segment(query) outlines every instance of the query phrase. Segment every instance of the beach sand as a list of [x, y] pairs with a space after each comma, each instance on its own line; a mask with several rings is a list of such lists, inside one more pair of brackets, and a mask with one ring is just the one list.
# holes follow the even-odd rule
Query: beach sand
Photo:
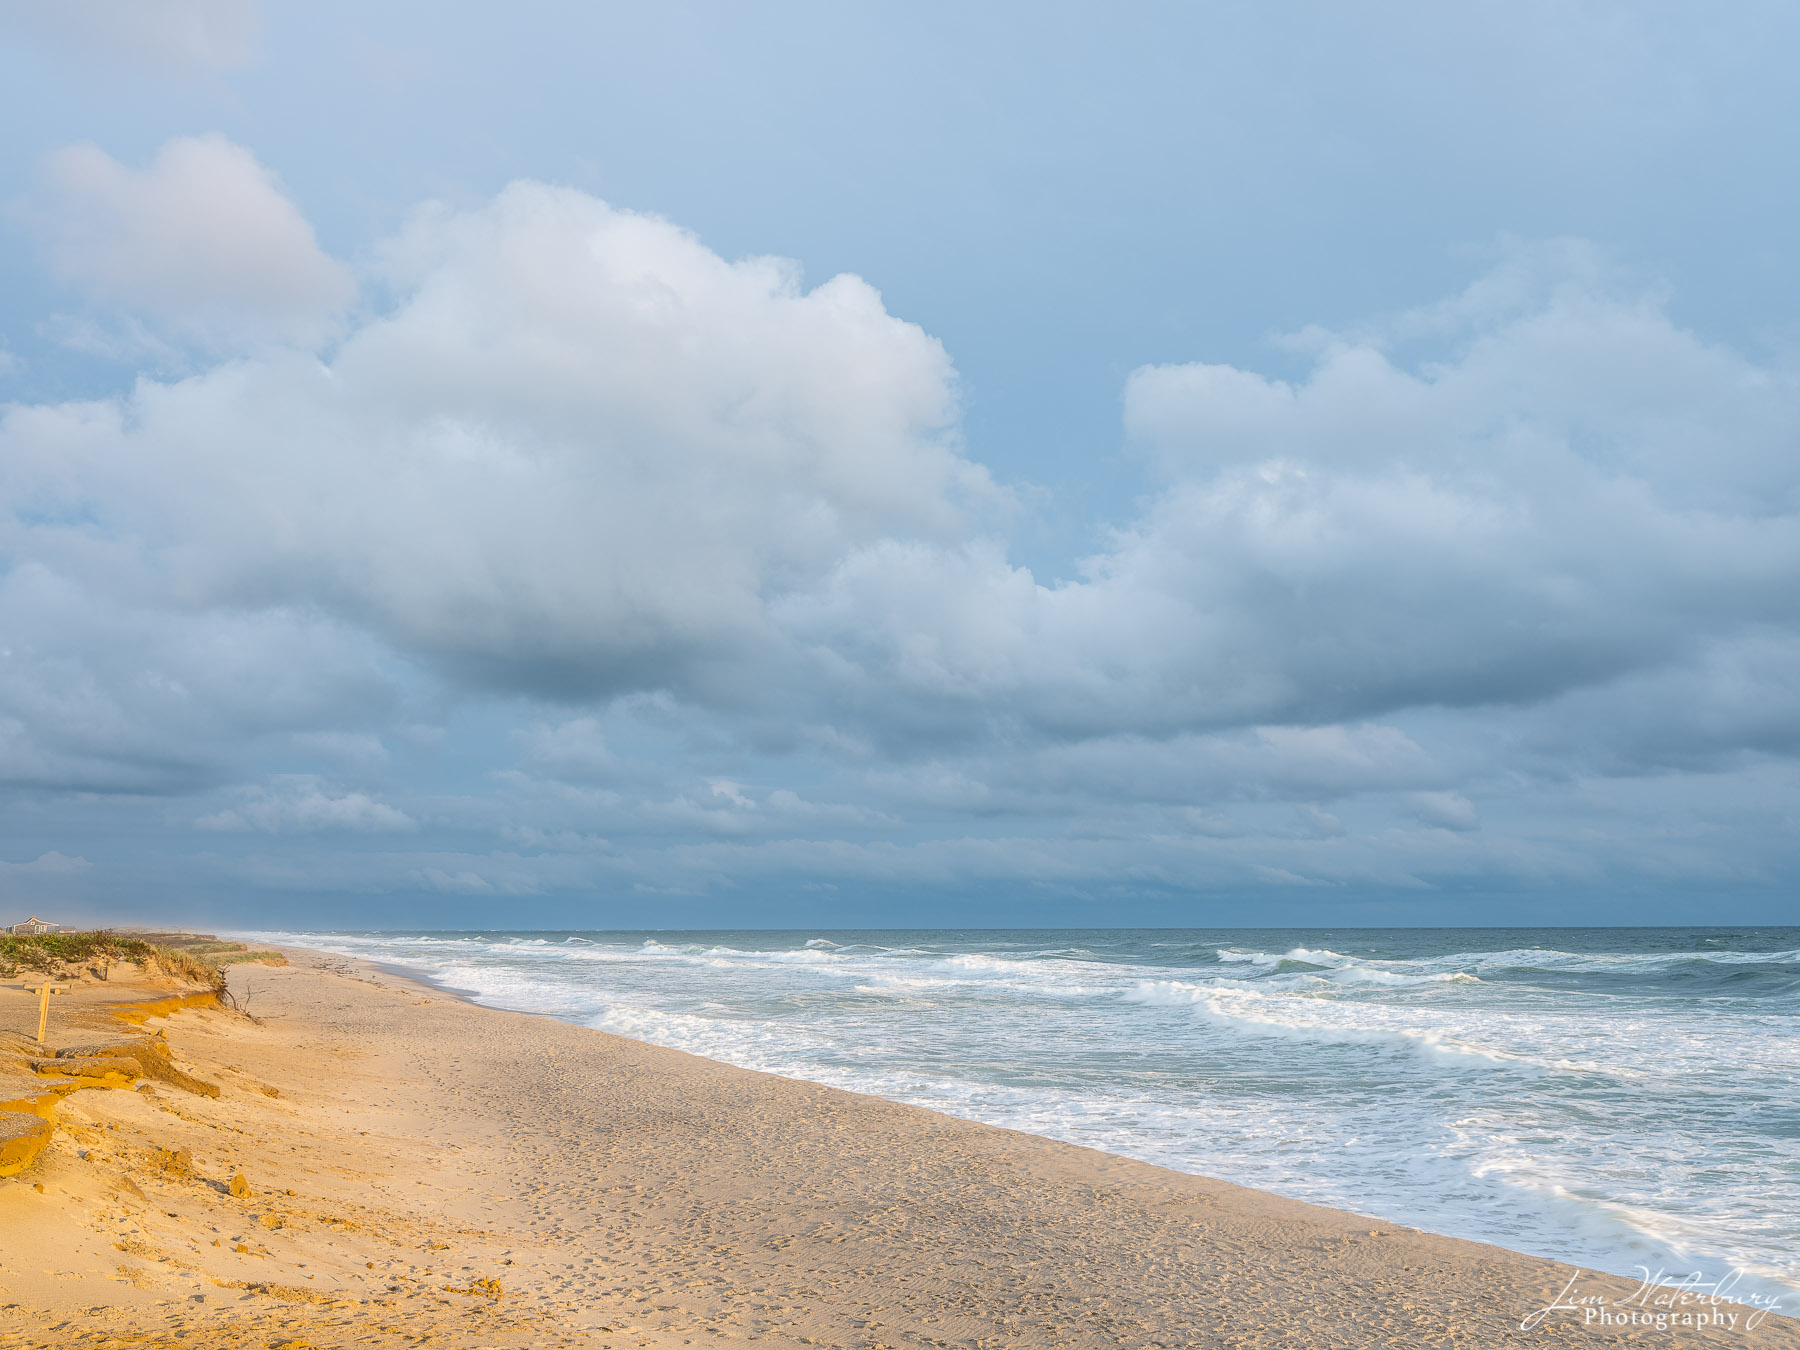
[[[55, 1110], [58, 1129], [43, 1154], [0, 1189], [0, 1346], [466, 1347], [763, 1345], [773, 1347], [1800, 1345], [1800, 1324], [1780, 1317], [1738, 1326], [1661, 1331], [1587, 1325], [1582, 1311], [1560, 1311], [1519, 1329], [1577, 1276], [1572, 1268], [853, 1094], [751, 1072], [538, 1017], [485, 1010], [352, 959], [290, 950], [289, 968], [235, 967], [231, 987], [253, 1017], [192, 1007], [144, 1024], [165, 1029], [174, 1064], [220, 1092], [202, 1096], [169, 1077], [69, 1093]], [[52, 1044], [90, 1043], [123, 1035], [108, 1007], [169, 992], [115, 983], [57, 1008]], [[35, 1032], [36, 1001], [0, 990], [0, 1027]], [[1624, 1299], [1634, 1281], [1580, 1274], [1573, 1296]], [[15, 1033], [5, 1046], [17, 1081], [29, 1048]]]

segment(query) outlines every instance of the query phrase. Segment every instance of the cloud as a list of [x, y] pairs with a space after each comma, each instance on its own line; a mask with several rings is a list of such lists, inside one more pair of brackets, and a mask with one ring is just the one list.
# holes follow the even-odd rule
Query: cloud
[[423, 869], [415, 874], [420, 882], [436, 891], [453, 894], [484, 895], [493, 893], [494, 886], [479, 873], [471, 869], [465, 869], [452, 874], [436, 867]]
[[637, 801], [629, 811], [618, 812], [641, 834], [661, 828], [679, 832], [727, 835], [772, 834], [788, 835], [820, 829], [855, 830], [900, 824], [896, 817], [852, 803], [813, 801], [788, 788], [754, 787], [714, 776], [666, 801]]
[[[21, 525], [19, 515], [31, 517], [29, 498], [10, 498], [15, 515], [0, 516], [0, 556], [10, 555], [11, 567], [0, 571], [0, 786], [17, 790], [163, 794], [200, 791], [230, 777], [264, 741], [316, 730], [353, 734], [385, 721], [403, 707], [395, 673], [368, 637], [323, 614], [274, 608], [247, 613], [179, 606], [159, 592], [134, 549], [102, 538], [91, 524], [77, 519]], [[55, 564], [31, 554], [59, 533], [70, 551]]]
[[11, 410], [0, 429], [9, 487], [57, 524], [27, 526], [32, 548], [86, 568], [71, 518], [139, 549], [133, 566], [161, 572], [180, 604], [245, 612], [290, 605], [339, 614], [468, 685], [580, 698], [671, 687], [715, 703], [749, 698], [756, 665], [787, 658], [764, 608], [782, 593], [812, 585], [858, 543], [894, 538], [956, 539], [1000, 496], [956, 446], [954, 375], [940, 345], [888, 313], [871, 287], [847, 275], [803, 291], [793, 266], [769, 258], [727, 263], [677, 227], [565, 190], [520, 183], [476, 212], [423, 211], [386, 254], [399, 305], [347, 335], [329, 364], [290, 352], [234, 361], [179, 383], [143, 382], [123, 401]]
[[49, 851], [29, 861], [17, 863], [0, 860], [0, 874], [16, 877], [40, 875], [67, 875], [87, 871], [93, 865], [85, 858], [68, 856], [56, 851]]
[[1474, 805], [1466, 796], [1456, 792], [1425, 792], [1411, 795], [1410, 801], [1419, 820], [1425, 824], [1455, 831], [1467, 831], [1479, 828], [1479, 817]]
[[194, 822], [198, 829], [221, 832], [255, 831], [270, 834], [309, 833], [331, 830], [364, 833], [381, 833], [414, 830], [418, 823], [403, 812], [362, 792], [337, 792], [307, 777], [292, 777], [268, 786], [240, 787], [236, 805], [202, 816]]
[[[1723, 802], [1785, 780], [1756, 775], [1800, 750], [1800, 708], [1790, 696], [1800, 634], [1800, 377], [1705, 342], [1572, 245], [1522, 252], [1446, 303], [1349, 332], [1307, 331], [1296, 379], [1198, 362], [1140, 369], [1125, 387], [1126, 424], [1152, 488], [1067, 582], [1047, 586], [1008, 554], [1018, 504], [962, 446], [956, 374], [943, 347], [850, 275], [807, 287], [793, 263], [721, 257], [678, 226], [564, 189], [520, 182], [474, 208], [425, 207], [371, 256], [381, 306], [346, 312], [331, 344], [307, 351], [219, 323], [232, 354], [182, 379], [145, 379], [116, 399], [9, 406], [0, 417], [0, 770], [17, 789], [120, 793], [213, 793], [199, 827], [272, 836], [418, 831], [431, 847], [341, 858], [330, 885], [475, 896], [609, 885], [695, 893], [752, 878], [1004, 878], [1043, 887], [1296, 885], [1412, 889], [1497, 877], [1525, 886], [1617, 869], [1681, 880], [1721, 875], [1717, 848], [1641, 830], [1674, 797], [1582, 796], [1592, 781], [1635, 777]], [[308, 870], [277, 841], [256, 859], [258, 884], [303, 888]], [[1781, 872], [1779, 846], [1732, 863], [1745, 877]]]
[[404, 879], [407, 884], [445, 895], [480, 896], [529, 896], [541, 893], [546, 878], [526, 860], [504, 855], [487, 855], [479, 857], [441, 857], [437, 863], [408, 872]]
[[1016, 745], [990, 747], [872, 772], [870, 783], [897, 802], [949, 806], [978, 814], [1067, 812], [1074, 805], [1159, 803], [1168, 805], [1271, 800], [1323, 801], [1360, 792], [1412, 789], [1442, 781], [1446, 772], [1417, 741], [1396, 727], [1374, 724], [1313, 727], [1270, 727], [1156, 738], [1133, 735], [1096, 736], [1027, 749]]
[[[357, 295], [350, 269], [320, 251], [313, 230], [269, 171], [248, 151], [219, 135], [169, 140], [144, 171], [131, 170], [92, 145], [73, 146], [51, 154], [46, 165], [53, 200], [39, 222], [47, 235], [47, 253], [55, 273], [83, 288], [97, 304], [151, 321], [182, 337], [221, 346], [250, 341], [317, 343]], [[106, 341], [103, 335], [80, 337], [87, 346]]]
[[534, 774], [566, 782], [604, 783], [618, 780], [624, 768], [608, 746], [598, 718], [583, 715], [556, 723], [537, 722], [515, 734], [523, 751], [523, 761]]
[[[1794, 634], [1800, 618], [1800, 467], [1789, 449], [1800, 436], [1800, 374], [1783, 365], [1759, 366], [1677, 327], [1656, 296], [1621, 294], [1558, 255], [1462, 304], [1356, 336], [1313, 335], [1314, 368], [1292, 383], [1230, 367], [1194, 364], [1140, 369], [1126, 386], [1126, 426], [1160, 481], [1144, 508], [1071, 583], [1048, 589], [992, 548], [883, 541], [846, 557], [825, 588], [791, 598], [784, 618], [795, 635], [838, 658], [833, 671], [846, 704], [885, 707], [909, 740], [934, 716], [958, 716], [957, 737], [978, 726], [1070, 739], [1132, 732], [1153, 738], [1251, 724], [1322, 725], [1432, 707], [1530, 706], [1693, 660], [1702, 649], [1756, 632]], [[1387, 349], [1425, 334], [1434, 346], [1405, 365]]]
[[1765, 625], [1791, 629], [1800, 615], [1800, 468], [1785, 449], [1800, 432], [1800, 379], [1791, 369], [1757, 367], [1678, 328], [1654, 299], [1597, 291], [1578, 273], [1464, 336], [1439, 358], [1405, 370], [1367, 339], [1329, 346], [1306, 381], [1292, 386], [1219, 366], [1160, 367], [1137, 372], [1127, 390], [1127, 423], [1170, 480], [1160, 499], [1100, 565], [1099, 585], [1157, 594], [1207, 627], [1232, 666], [1206, 685], [1311, 721], [1431, 704], [1528, 703], [1688, 658], [1707, 643]]
[[1578, 690], [1531, 711], [1516, 730], [1519, 759], [1543, 772], [1576, 771], [1614, 775], [1632, 775], [1671, 769], [1712, 773], [1768, 757], [1800, 756], [1800, 634], [1760, 627], [1705, 643], [1680, 662], [1641, 671], [1599, 688]]
[[81, 54], [96, 54], [177, 75], [219, 72], [245, 66], [256, 54], [261, 18], [256, 0], [57, 0], [49, 5], [35, 0], [0, 0], [0, 23], [44, 35]]
[[[571, 191], [522, 182], [472, 211], [428, 206], [378, 252], [396, 304], [349, 330], [329, 360], [268, 353], [106, 403], [13, 410], [0, 430], [20, 494], [138, 548], [133, 568], [166, 577], [172, 601], [209, 610], [319, 609], [370, 633], [460, 686], [581, 701], [658, 690], [683, 703], [911, 754], [991, 736], [1066, 742], [1360, 722], [1426, 706], [1534, 705], [1693, 659], [1703, 646], [1800, 621], [1800, 474], [1784, 448], [1800, 435], [1800, 378], [1709, 345], [1671, 322], [1657, 297], [1623, 292], [1580, 248], [1525, 252], [1454, 301], [1350, 335], [1309, 334], [1314, 368], [1296, 383], [1199, 364], [1140, 369], [1126, 387], [1126, 423], [1161, 486], [1072, 582], [1048, 588], [1005, 556], [1009, 501], [959, 449], [954, 375], [943, 349], [852, 276], [804, 289], [790, 263], [723, 260], [681, 229]], [[38, 527], [31, 552], [69, 556], [72, 531]]]

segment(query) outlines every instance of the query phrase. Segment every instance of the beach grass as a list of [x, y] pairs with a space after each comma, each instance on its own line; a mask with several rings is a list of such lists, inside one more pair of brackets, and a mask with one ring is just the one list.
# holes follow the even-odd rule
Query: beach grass
[[58, 978], [108, 978], [113, 965], [130, 964], [149, 974], [158, 973], [222, 991], [226, 984], [225, 968], [245, 961], [284, 966], [286, 959], [278, 952], [253, 950], [243, 943], [219, 939], [209, 934], [163, 933], [122, 933], [109, 928], [33, 934], [0, 934], [0, 976], [11, 978], [27, 972]]

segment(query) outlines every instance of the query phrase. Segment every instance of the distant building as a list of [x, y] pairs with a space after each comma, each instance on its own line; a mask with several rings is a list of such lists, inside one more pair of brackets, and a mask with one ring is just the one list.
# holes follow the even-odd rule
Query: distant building
[[6, 930], [13, 935], [33, 935], [51, 933], [58, 931], [62, 925], [42, 920], [34, 915], [26, 921], [12, 925]]

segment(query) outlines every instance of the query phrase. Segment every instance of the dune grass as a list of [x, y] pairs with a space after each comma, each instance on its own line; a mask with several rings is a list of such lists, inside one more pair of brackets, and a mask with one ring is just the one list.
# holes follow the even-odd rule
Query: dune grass
[[29, 935], [0, 934], [0, 976], [13, 977], [26, 972], [57, 976], [92, 974], [104, 980], [114, 965], [130, 963], [149, 973], [159, 973], [217, 990], [223, 990], [227, 965], [250, 961], [274, 965], [287, 964], [279, 953], [252, 950], [242, 943], [221, 940], [210, 935], [167, 933], [127, 934], [101, 929]]

